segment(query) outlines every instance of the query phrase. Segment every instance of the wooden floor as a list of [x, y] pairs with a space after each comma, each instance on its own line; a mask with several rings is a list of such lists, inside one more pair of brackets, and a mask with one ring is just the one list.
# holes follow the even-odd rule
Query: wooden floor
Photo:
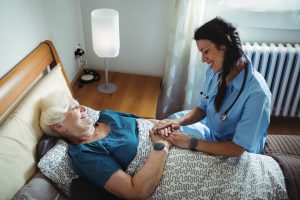
[[[109, 72], [110, 81], [116, 84], [118, 88], [117, 92], [110, 94], [104, 94], [97, 91], [98, 82], [87, 84], [80, 88], [76, 85], [73, 86], [74, 95], [79, 101], [82, 104], [99, 110], [104, 109], [109, 109], [119, 111], [132, 113], [147, 118], [153, 118], [155, 115], [156, 107], [156, 103], [158, 99], [158, 90], [160, 83], [160, 78], [156, 77], [142, 76], [134, 76], [136, 75]], [[271, 122], [268, 130], [268, 134], [300, 135], [300, 118], [279, 118], [271, 117]], [[102, 77], [104, 77], [103, 72], [100, 72]]]
[[74, 96], [81, 104], [85, 105], [94, 109], [99, 110], [107, 109], [121, 112], [125, 112], [133, 114], [140, 116], [144, 118], [155, 118], [156, 109], [158, 97], [160, 89], [161, 79], [160, 77], [147, 76], [122, 73], [114, 72], [109, 72], [109, 82], [114, 83], [117, 87], [117, 91], [113, 93], [107, 94], [97, 91], [97, 87], [100, 83], [104, 83], [105, 77], [103, 71], [99, 71], [101, 77], [100, 81], [95, 82], [83, 85], [83, 87], [73, 86]]
[[293, 118], [271, 117], [271, 120], [270, 125], [268, 129], [268, 134], [274, 134], [291, 135], [300, 135], [300, 119], [298, 118]]

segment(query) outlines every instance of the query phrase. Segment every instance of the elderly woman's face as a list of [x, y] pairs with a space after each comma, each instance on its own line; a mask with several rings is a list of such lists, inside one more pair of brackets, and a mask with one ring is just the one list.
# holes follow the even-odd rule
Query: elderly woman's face
[[202, 54], [202, 62], [206, 62], [213, 70], [214, 72], [218, 72], [222, 70], [225, 52], [226, 51], [226, 47], [224, 46], [219, 47], [221, 48], [217, 48], [216, 45], [209, 40], [202, 39], [197, 41], [196, 41], [198, 49]]
[[69, 133], [76, 137], [78, 136], [79, 137], [88, 133], [91, 134], [90, 132], [93, 130], [93, 122], [87, 114], [87, 112], [86, 108], [78, 103], [75, 99], [71, 98], [69, 100], [69, 109], [65, 116], [64, 123], [63, 121], [63, 126], [67, 129], [68, 133]]

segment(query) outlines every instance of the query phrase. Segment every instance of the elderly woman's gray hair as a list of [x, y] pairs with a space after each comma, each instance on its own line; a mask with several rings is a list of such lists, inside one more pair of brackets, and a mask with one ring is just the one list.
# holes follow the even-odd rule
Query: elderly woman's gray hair
[[70, 96], [67, 93], [63, 92], [53, 92], [51, 93], [50, 93], [44, 97], [42, 99], [40, 103], [41, 112], [40, 121], [40, 126], [43, 132], [46, 134], [54, 136], [59, 136], [51, 127], [51, 125], [58, 124], [62, 124], [64, 120], [65, 116], [65, 115], [68, 111], [69, 107], [69, 100]]

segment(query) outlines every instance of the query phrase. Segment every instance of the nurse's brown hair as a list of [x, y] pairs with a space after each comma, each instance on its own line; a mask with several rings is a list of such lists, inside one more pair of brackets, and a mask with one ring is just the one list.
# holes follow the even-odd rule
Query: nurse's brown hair
[[215, 99], [214, 105], [217, 112], [220, 110], [223, 100], [225, 96], [227, 87], [226, 82], [226, 78], [233, 68], [236, 67], [236, 64], [243, 55], [244, 53], [242, 49], [241, 41], [238, 32], [236, 31], [236, 27], [232, 24], [219, 17], [216, 17], [203, 25], [196, 30], [194, 34], [194, 39], [197, 41], [203, 39], [209, 40], [219, 49], [222, 45], [226, 46], [223, 64], [222, 79], [221, 83], [218, 88], [218, 92]]

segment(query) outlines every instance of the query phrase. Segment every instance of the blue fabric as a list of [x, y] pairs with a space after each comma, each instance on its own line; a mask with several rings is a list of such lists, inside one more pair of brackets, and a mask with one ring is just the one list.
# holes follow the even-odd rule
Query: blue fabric
[[[266, 138], [266, 131], [270, 123], [271, 101], [271, 93], [262, 75], [255, 70], [249, 58], [245, 56], [248, 62], [247, 68], [248, 73], [244, 90], [232, 108], [227, 115], [227, 119], [224, 121], [220, 121], [220, 116], [232, 103], [235, 99], [242, 85], [245, 74], [245, 70], [241, 71], [227, 86], [227, 92], [223, 101], [220, 111], [216, 112], [214, 105], [215, 98], [217, 93], [217, 87], [213, 90], [219, 79], [219, 73], [214, 73], [210, 66], [207, 70], [206, 74], [205, 87], [203, 90], [204, 94], [210, 94], [208, 99], [200, 96], [198, 107], [206, 112], [206, 118], [199, 123], [181, 128], [188, 134], [196, 135], [208, 141], [232, 141], [245, 149], [246, 151], [254, 153], [259, 153], [263, 150]], [[197, 127], [194, 126], [203, 127], [197, 132]], [[176, 113], [177, 117], [182, 114]]]
[[116, 112], [108, 110], [104, 110], [100, 112], [99, 121], [105, 123], [110, 126], [110, 132], [105, 138], [88, 144], [76, 144], [70, 145], [68, 152], [72, 160], [72, 163], [76, 172], [81, 176], [83, 176], [93, 183], [103, 188], [105, 184], [112, 174], [119, 170], [125, 170], [136, 155], [138, 143], [138, 133], [136, 120], [137, 116], [125, 113]]
[[[180, 131], [185, 133], [196, 138], [208, 141], [212, 141], [210, 128], [207, 127], [206, 122], [206, 118], [200, 122], [190, 125], [184, 126], [180, 126]], [[173, 114], [168, 117], [170, 119], [174, 119], [182, 117], [187, 114], [191, 110], [186, 110], [184, 111], [178, 112]]]

